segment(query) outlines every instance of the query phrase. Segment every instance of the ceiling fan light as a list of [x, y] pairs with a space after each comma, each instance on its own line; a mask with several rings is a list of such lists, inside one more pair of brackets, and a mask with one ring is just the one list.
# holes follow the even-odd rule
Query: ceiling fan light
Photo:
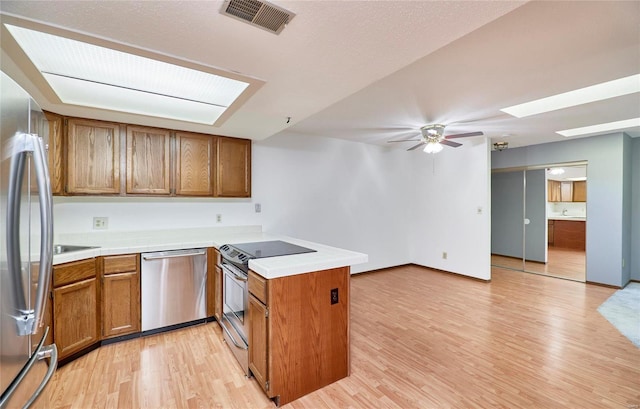
[[428, 142], [425, 146], [424, 150], [422, 150], [426, 153], [436, 153], [440, 152], [443, 148], [443, 147], [440, 143], [436, 142]]

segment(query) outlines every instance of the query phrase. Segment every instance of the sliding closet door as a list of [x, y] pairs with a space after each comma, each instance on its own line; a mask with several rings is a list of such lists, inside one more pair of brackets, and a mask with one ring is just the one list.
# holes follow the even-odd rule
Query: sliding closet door
[[514, 171], [510, 172], [492, 172], [491, 191], [492, 222], [491, 235], [492, 265], [520, 270], [524, 270], [523, 250], [524, 228], [524, 171]]
[[530, 263], [546, 263], [547, 259], [547, 227], [546, 204], [546, 169], [537, 169], [525, 171], [525, 217], [524, 221], [525, 235], [525, 270], [536, 267]]

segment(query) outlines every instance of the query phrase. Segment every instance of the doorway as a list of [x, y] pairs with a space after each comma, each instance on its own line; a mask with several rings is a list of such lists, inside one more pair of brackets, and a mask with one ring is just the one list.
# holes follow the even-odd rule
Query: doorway
[[492, 172], [492, 221], [491, 262], [493, 266], [582, 282], [586, 282], [586, 234], [587, 166], [586, 162], [559, 164], [513, 169], [496, 170]]

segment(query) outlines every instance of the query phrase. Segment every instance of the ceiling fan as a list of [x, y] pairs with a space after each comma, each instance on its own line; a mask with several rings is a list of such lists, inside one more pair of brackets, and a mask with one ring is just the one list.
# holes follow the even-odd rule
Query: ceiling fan
[[444, 130], [447, 125], [437, 124], [431, 124], [420, 127], [420, 139], [407, 139], [386, 141], [389, 143], [402, 142], [419, 141], [419, 143], [406, 150], [410, 151], [414, 150], [425, 145], [424, 152], [429, 153], [435, 153], [439, 152], [443, 149], [443, 145], [454, 147], [462, 146], [462, 144], [451, 141], [450, 139], [476, 136], [480, 136], [484, 133], [482, 131], [450, 135], [444, 135]]

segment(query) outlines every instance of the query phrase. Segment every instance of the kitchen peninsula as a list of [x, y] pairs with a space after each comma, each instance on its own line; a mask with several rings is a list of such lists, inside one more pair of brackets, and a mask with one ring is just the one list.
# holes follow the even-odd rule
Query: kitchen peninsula
[[[66, 358], [73, 359], [73, 353], [83, 351], [82, 342], [88, 342], [94, 347], [101, 341], [115, 339], [105, 334], [105, 322], [116, 322], [118, 317], [126, 317], [122, 323], [114, 323], [106, 328], [128, 328], [128, 337], [139, 336], [140, 280], [133, 278], [140, 269], [140, 253], [200, 248], [208, 249], [207, 316], [220, 319], [222, 281], [218, 273], [218, 249], [225, 244], [281, 240], [315, 250], [309, 253], [249, 260], [249, 309], [245, 317], [249, 328], [249, 364], [250, 372], [267, 395], [280, 406], [349, 375], [349, 298], [350, 266], [366, 262], [368, 257], [364, 254], [292, 238], [263, 233], [260, 226], [237, 227], [138, 232], [105, 232], [62, 235], [56, 238], [56, 243], [67, 245], [97, 246], [84, 250], [54, 255], [54, 286], [57, 272], [68, 266], [75, 272], [80, 265], [86, 267], [87, 261], [96, 267], [92, 277], [83, 274], [74, 285], [97, 279], [99, 274], [107, 274], [107, 264], [116, 272], [113, 276], [125, 275], [131, 279], [122, 287], [131, 302], [118, 298], [120, 313], [110, 312], [109, 294], [107, 285], [82, 286], [85, 295], [75, 305], [86, 305], [82, 311], [90, 315], [92, 310], [86, 306], [95, 305], [93, 321], [79, 319], [74, 322], [90, 322], [89, 329], [103, 327], [100, 333], [81, 338], [79, 343], [61, 341], [73, 346]], [[53, 317], [55, 336], [66, 333], [56, 325], [70, 325], [63, 321], [58, 321]], [[117, 269], [125, 260], [129, 264], [127, 268]], [[93, 302], [86, 296], [87, 292], [96, 296]], [[65, 309], [56, 307], [53, 315]], [[95, 323], [101, 319], [102, 325]]]

